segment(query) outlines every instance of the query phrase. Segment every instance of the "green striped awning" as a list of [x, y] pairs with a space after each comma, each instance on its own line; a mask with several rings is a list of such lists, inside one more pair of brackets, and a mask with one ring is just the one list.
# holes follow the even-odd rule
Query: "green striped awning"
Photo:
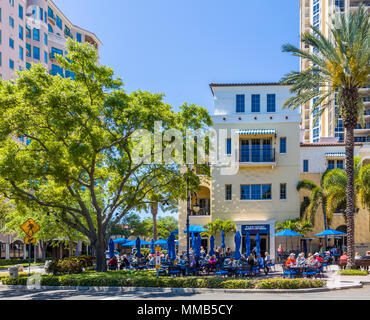
[[344, 153], [326, 153], [326, 157], [344, 157], [347, 155]]
[[272, 135], [276, 134], [276, 130], [274, 129], [249, 129], [247, 130], [240, 130], [236, 132], [236, 134], [241, 135]]

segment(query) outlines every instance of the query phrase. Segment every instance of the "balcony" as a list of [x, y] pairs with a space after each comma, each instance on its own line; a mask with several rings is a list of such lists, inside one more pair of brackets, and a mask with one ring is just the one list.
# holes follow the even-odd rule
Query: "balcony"
[[48, 41], [50, 41], [58, 44], [64, 47], [67, 41], [66, 40], [64, 37], [49, 32], [48, 35]]
[[208, 208], [200, 208], [199, 212], [197, 213], [196, 214], [193, 210], [191, 213], [191, 216], [194, 217], [201, 217], [210, 216], [210, 209]]
[[276, 165], [276, 153], [274, 148], [267, 147], [244, 146], [240, 149], [239, 166], [267, 166]]

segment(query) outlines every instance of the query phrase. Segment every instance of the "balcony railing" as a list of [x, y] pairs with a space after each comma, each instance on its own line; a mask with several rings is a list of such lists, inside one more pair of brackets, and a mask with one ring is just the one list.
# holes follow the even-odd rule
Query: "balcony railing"
[[199, 212], [197, 213], [196, 214], [193, 210], [191, 213], [191, 216], [210, 216], [210, 209], [208, 208], [200, 208]]
[[276, 162], [276, 158], [275, 149], [273, 148], [262, 148], [260, 147], [256, 148], [252, 146], [245, 146], [247, 147], [242, 147], [240, 151], [240, 163], [272, 163]]

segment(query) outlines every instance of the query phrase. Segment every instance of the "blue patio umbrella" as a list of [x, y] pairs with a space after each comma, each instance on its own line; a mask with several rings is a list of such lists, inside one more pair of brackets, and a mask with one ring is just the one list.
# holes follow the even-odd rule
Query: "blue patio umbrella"
[[130, 240], [123, 238], [119, 238], [112, 241], [115, 243], [120, 244], [125, 244], [129, 242], [130, 242]]
[[132, 240], [123, 244], [121, 245], [124, 246], [135, 246], [136, 244], [136, 240]]
[[137, 258], [141, 258], [142, 256], [141, 251], [140, 253], [141, 241], [139, 237], [136, 239], [136, 247], [137, 251], [136, 256]]
[[[297, 236], [303, 236], [303, 235], [294, 231], [288, 229], [284, 229], [286, 230], [283, 230], [275, 234], [275, 236], [283, 236], [288, 237]], [[286, 239], [286, 250], [287, 248], [287, 238]]]
[[210, 239], [210, 250], [209, 255], [211, 256], [215, 254], [214, 247], [215, 243], [215, 239], [213, 235], [212, 235]]
[[193, 252], [195, 250], [196, 246], [196, 238], [193, 232], [191, 235], [191, 247], [193, 248]]
[[259, 233], [257, 233], [255, 241], [256, 241], [256, 254], [257, 256], [261, 254], [260, 251], [260, 247], [261, 241]]
[[283, 230], [275, 234], [275, 236], [303, 236], [303, 235], [291, 230], [287, 229]]
[[115, 251], [114, 248], [114, 243], [112, 239], [110, 239], [109, 242], [108, 246], [109, 248], [109, 258], [111, 258], [115, 256], [114, 251]]
[[224, 229], [223, 231], [222, 229], [221, 234], [221, 247], [222, 249], [226, 248], [225, 239]]
[[195, 255], [199, 258], [201, 254], [200, 252], [201, 244], [201, 237], [199, 233], [197, 237], [196, 236], [196, 240], [195, 243], [196, 241]]
[[167, 241], [168, 250], [168, 254], [171, 261], [174, 261], [176, 259], [175, 244], [175, 237], [173, 233], [171, 233], [171, 234]]
[[347, 234], [344, 233], [336, 230], [328, 229], [320, 233], [315, 235], [316, 236], [318, 237], [323, 236], [332, 236], [341, 235], [343, 236]]
[[155, 254], [155, 243], [153, 238], [151, 241], [151, 252], [149, 253], [154, 254]]
[[163, 239], [160, 239], [158, 240], [154, 243], [155, 245], [167, 247], [167, 241]]
[[235, 253], [234, 257], [237, 261], [238, 260], [241, 258], [240, 250], [241, 244], [241, 236], [239, 231], [238, 231], [235, 236], [234, 238], [235, 242]]
[[246, 250], [246, 256], [248, 257], [250, 254], [251, 253], [250, 248], [251, 242], [250, 235], [251, 234], [247, 233], [245, 238]]

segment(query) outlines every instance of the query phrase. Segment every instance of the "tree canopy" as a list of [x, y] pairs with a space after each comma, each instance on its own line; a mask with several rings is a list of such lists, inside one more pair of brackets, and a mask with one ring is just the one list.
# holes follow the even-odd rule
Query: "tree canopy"
[[147, 195], [153, 190], [163, 188], [179, 176], [178, 166], [154, 163], [134, 162], [134, 149], [137, 143], [132, 137], [139, 128], [154, 132], [155, 121], [161, 121], [163, 129], [175, 128], [181, 130], [188, 124], [202, 126], [206, 123], [210, 124], [210, 118], [205, 108], [185, 104], [182, 109], [186, 111], [180, 117], [189, 117], [180, 122], [179, 117], [163, 99], [163, 95], [140, 91], [128, 93], [124, 90], [122, 80], [116, 77], [112, 69], [98, 63], [98, 52], [90, 45], [69, 41], [67, 45], [68, 53], [65, 57], [57, 55], [59, 65], [72, 73], [74, 79], [50, 75], [47, 69], [40, 65], [33, 64], [31, 69], [20, 72], [14, 82], [0, 81], [0, 106], [2, 111], [0, 115], [0, 190], [4, 197], [13, 201], [16, 206], [21, 205], [44, 214], [49, 214], [87, 237], [97, 254], [97, 271], [106, 271], [104, 252], [106, 248], [111, 229], [115, 225], [127, 214], [145, 204]]

